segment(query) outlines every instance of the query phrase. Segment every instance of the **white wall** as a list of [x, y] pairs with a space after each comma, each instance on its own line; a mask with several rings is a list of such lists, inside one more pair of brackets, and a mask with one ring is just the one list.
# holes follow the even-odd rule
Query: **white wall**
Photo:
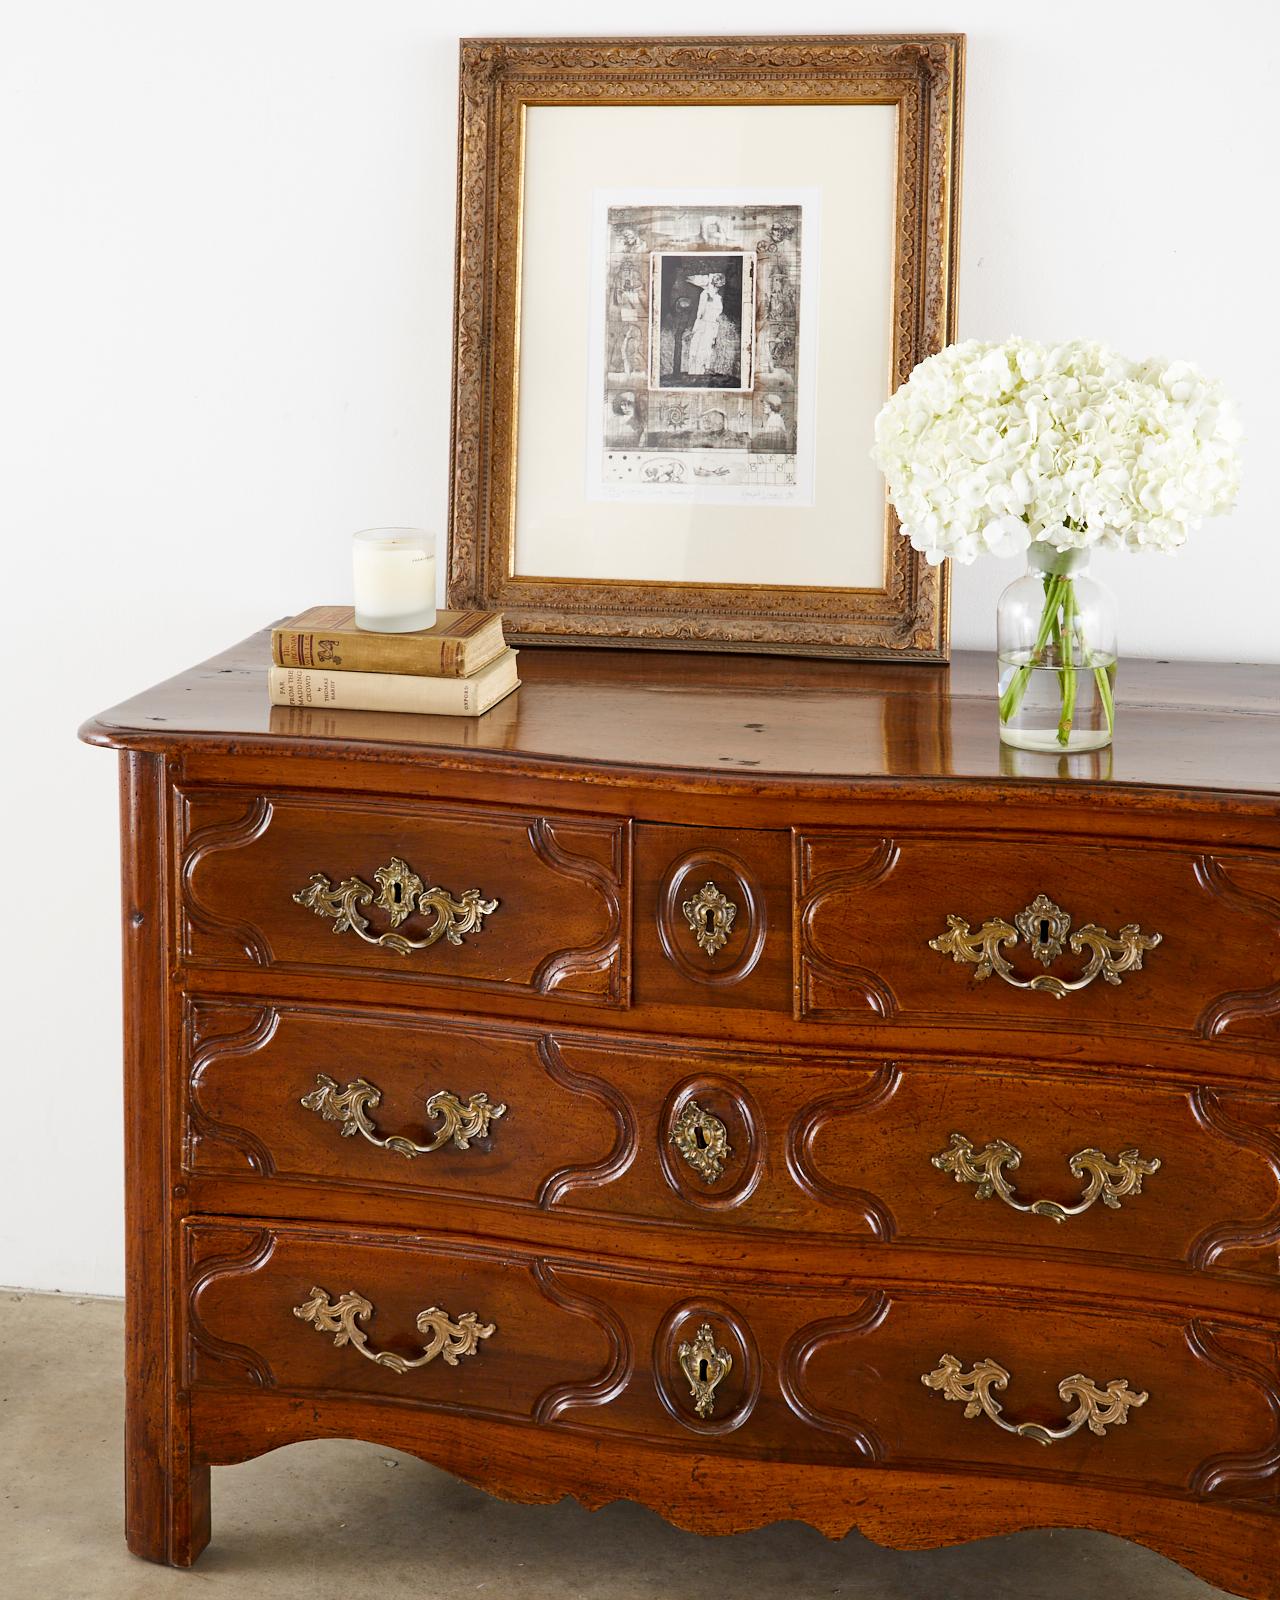
[[[114, 760], [73, 742], [81, 718], [301, 605], [344, 595], [347, 532], [372, 523], [442, 523], [445, 514], [455, 153], [455, 26], [474, 34], [632, 31], [635, 6], [562, 0], [474, 0], [465, 8], [395, 0], [0, 0], [0, 444], [6, 776], [0, 795], [5, 853], [3, 1105], [0, 1283], [114, 1293], [122, 1286]], [[920, 4], [752, 0], [710, 10], [653, 0], [639, 13], [652, 31], [966, 29], [970, 38], [960, 299], [963, 336], [1100, 336], [1131, 352], [1189, 356], [1224, 377], [1245, 406], [1255, 463], [1236, 517], [1208, 528], [1180, 559], [1105, 563], [1121, 601], [1127, 652], [1280, 662], [1280, 528], [1261, 467], [1280, 432], [1274, 327], [1277, 10], [1272, 4], [1030, 4], [1025, 0], [920, 0]], [[990, 647], [994, 597], [1012, 571], [994, 562], [959, 573], [954, 592], [954, 644]]]

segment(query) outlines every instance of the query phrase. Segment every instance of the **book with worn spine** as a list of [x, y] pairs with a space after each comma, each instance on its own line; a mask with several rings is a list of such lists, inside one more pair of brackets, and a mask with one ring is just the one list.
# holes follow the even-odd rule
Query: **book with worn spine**
[[272, 659], [276, 666], [346, 672], [400, 674], [459, 679], [474, 674], [496, 659], [505, 648], [501, 612], [440, 610], [432, 628], [405, 633], [380, 633], [356, 628], [353, 607], [316, 606], [272, 628]]
[[320, 709], [371, 710], [457, 716], [480, 716], [518, 687], [517, 651], [505, 647], [501, 656], [467, 678], [443, 678], [412, 674], [370, 673], [343, 670], [331, 671], [272, 665], [267, 676], [272, 704]]

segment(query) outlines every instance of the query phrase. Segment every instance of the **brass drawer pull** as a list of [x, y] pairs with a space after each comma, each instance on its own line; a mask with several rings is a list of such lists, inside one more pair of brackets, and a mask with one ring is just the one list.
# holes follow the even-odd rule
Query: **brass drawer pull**
[[504, 1116], [506, 1104], [491, 1105], [485, 1092], [473, 1093], [465, 1103], [447, 1090], [436, 1091], [424, 1104], [428, 1117], [441, 1119], [430, 1143], [419, 1144], [402, 1135], [380, 1136], [369, 1113], [381, 1104], [382, 1091], [361, 1077], [340, 1088], [335, 1080], [324, 1074], [317, 1074], [317, 1088], [300, 1098], [301, 1105], [320, 1114], [324, 1121], [340, 1123], [340, 1136], [349, 1137], [359, 1134], [375, 1146], [411, 1159], [435, 1152], [451, 1141], [456, 1149], [467, 1150], [474, 1139], [487, 1137], [491, 1121]]
[[732, 1369], [733, 1360], [729, 1350], [717, 1346], [710, 1324], [702, 1323], [693, 1342], [681, 1342], [677, 1353], [679, 1364], [689, 1384], [691, 1394], [695, 1401], [695, 1411], [700, 1418], [713, 1415], [715, 1390]]
[[726, 1126], [721, 1120], [699, 1106], [696, 1100], [689, 1099], [670, 1128], [669, 1139], [683, 1158], [708, 1186], [714, 1185], [722, 1175], [724, 1164], [732, 1155], [732, 1148], [728, 1142]]
[[1103, 1436], [1109, 1426], [1125, 1424], [1129, 1408], [1144, 1405], [1149, 1394], [1130, 1391], [1127, 1379], [1117, 1377], [1101, 1389], [1089, 1378], [1077, 1373], [1062, 1380], [1057, 1387], [1060, 1398], [1066, 1403], [1077, 1402], [1064, 1427], [1054, 1430], [1032, 1422], [1013, 1424], [1004, 1420], [1000, 1403], [992, 1397], [992, 1389], [1005, 1390], [1011, 1374], [989, 1358], [978, 1363], [968, 1374], [961, 1370], [961, 1363], [951, 1354], [942, 1355], [940, 1367], [920, 1379], [926, 1387], [940, 1391], [944, 1399], [963, 1401], [966, 1419], [984, 1415], [1005, 1431], [1046, 1445], [1069, 1438], [1086, 1425], [1093, 1434]]
[[351, 1289], [333, 1302], [324, 1288], [312, 1287], [310, 1300], [293, 1309], [293, 1314], [322, 1332], [333, 1334], [335, 1346], [349, 1345], [372, 1362], [401, 1374], [442, 1357], [447, 1365], [455, 1366], [461, 1357], [478, 1354], [478, 1340], [489, 1338], [495, 1331], [494, 1324], [479, 1324], [476, 1312], [466, 1312], [455, 1322], [441, 1309], [433, 1306], [420, 1313], [416, 1320], [417, 1331], [428, 1336], [421, 1357], [410, 1359], [389, 1351], [375, 1352], [369, 1348], [365, 1331], [357, 1325], [372, 1316], [373, 1304]]
[[1122, 1198], [1142, 1194], [1142, 1179], [1155, 1173], [1161, 1166], [1160, 1158], [1142, 1158], [1136, 1149], [1122, 1151], [1114, 1163], [1100, 1150], [1088, 1148], [1070, 1157], [1068, 1167], [1074, 1177], [1088, 1180], [1081, 1202], [1069, 1207], [1047, 1199], [1028, 1204], [1016, 1199], [1016, 1188], [1008, 1182], [1004, 1172], [1019, 1168], [1022, 1152], [1005, 1140], [990, 1141], [976, 1156], [971, 1141], [959, 1133], [952, 1133], [949, 1148], [931, 1158], [931, 1164], [940, 1170], [953, 1173], [957, 1182], [977, 1184], [976, 1198], [987, 1199], [996, 1195], [1012, 1209], [1062, 1222], [1065, 1218], [1082, 1214], [1099, 1200], [1109, 1209], [1119, 1209]]
[[737, 912], [737, 906], [725, 896], [712, 881], [708, 881], [692, 898], [682, 903], [681, 909], [688, 925], [699, 947], [710, 957], [714, 957], [727, 943]]
[[[1153, 949], [1161, 942], [1162, 934], [1143, 934], [1137, 924], [1125, 924], [1115, 939], [1091, 922], [1070, 935], [1071, 917], [1041, 893], [1009, 923], [999, 918], [988, 918], [974, 934], [968, 922], [948, 914], [946, 931], [928, 941], [930, 948], [953, 957], [956, 962], [976, 964], [975, 981], [984, 981], [994, 973], [1015, 988], [1049, 993], [1058, 999], [1088, 986], [1100, 975], [1106, 983], [1118, 986], [1124, 973], [1141, 969], [1143, 952]], [[1077, 979], [1068, 981], [1047, 972], [1030, 979], [1018, 978], [1001, 950], [1017, 944], [1021, 936], [1035, 958], [1048, 968], [1061, 953], [1066, 942], [1073, 953], [1090, 952], [1086, 967]]]
[[[388, 948], [402, 955], [434, 946], [442, 937], [454, 945], [460, 945], [465, 934], [483, 931], [483, 917], [497, 909], [498, 900], [484, 898], [478, 888], [466, 889], [458, 900], [440, 887], [429, 887], [401, 858], [393, 858], [389, 864], [374, 871], [377, 892], [360, 878], [350, 877], [335, 886], [325, 874], [314, 872], [304, 888], [293, 895], [293, 900], [324, 918], [334, 918], [334, 933], [352, 932], [369, 944]], [[394, 931], [413, 913], [434, 917], [422, 939], [412, 939]], [[388, 913], [392, 931], [371, 935], [369, 921], [356, 908], [373, 904]]]

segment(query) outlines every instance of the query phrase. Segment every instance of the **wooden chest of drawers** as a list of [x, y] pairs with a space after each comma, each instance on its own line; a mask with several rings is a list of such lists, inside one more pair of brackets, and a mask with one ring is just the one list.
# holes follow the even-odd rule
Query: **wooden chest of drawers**
[[1280, 688], [1268, 669], [1131, 667], [1117, 750], [1061, 762], [999, 749], [982, 660], [949, 669], [527, 651], [521, 692], [480, 722], [268, 708], [262, 636], [88, 724], [85, 738], [122, 749], [129, 1241], [128, 1542], [139, 1555], [184, 1566], [208, 1542], [208, 1470], [299, 1439], [352, 1435], [409, 1450], [505, 1497], [641, 1500], [683, 1526], [722, 1532], [789, 1517], [910, 1547], [1042, 1525], [1102, 1528], [1146, 1543], [1251, 1600], [1280, 1598]]

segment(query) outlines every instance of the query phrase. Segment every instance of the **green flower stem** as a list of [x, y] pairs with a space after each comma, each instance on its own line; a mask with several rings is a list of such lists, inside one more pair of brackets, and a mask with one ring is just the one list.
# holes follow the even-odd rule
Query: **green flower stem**
[[1111, 683], [1106, 667], [1096, 667], [1094, 671], [1095, 679], [1106, 717], [1108, 737], [1114, 736], [1114, 699]]
[[1076, 606], [1074, 584], [1068, 578], [1064, 584], [1061, 618], [1059, 626], [1059, 659], [1061, 663], [1061, 705], [1057, 739], [1064, 748], [1068, 745], [1073, 722], [1077, 695], [1077, 681], [1072, 637], [1076, 621]]
[[1070, 589], [1070, 578], [1046, 573], [1044, 577], [1045, 601], [1036, 640], [1027, 663], [1018, 667], [1001, 697], [999, 710], [1000, 720], [1006, 725], [1017, 712], [1024, 697], [1034, 667], [1041, 664], [1051, 633], [1055, 632], [1064, 587]]

